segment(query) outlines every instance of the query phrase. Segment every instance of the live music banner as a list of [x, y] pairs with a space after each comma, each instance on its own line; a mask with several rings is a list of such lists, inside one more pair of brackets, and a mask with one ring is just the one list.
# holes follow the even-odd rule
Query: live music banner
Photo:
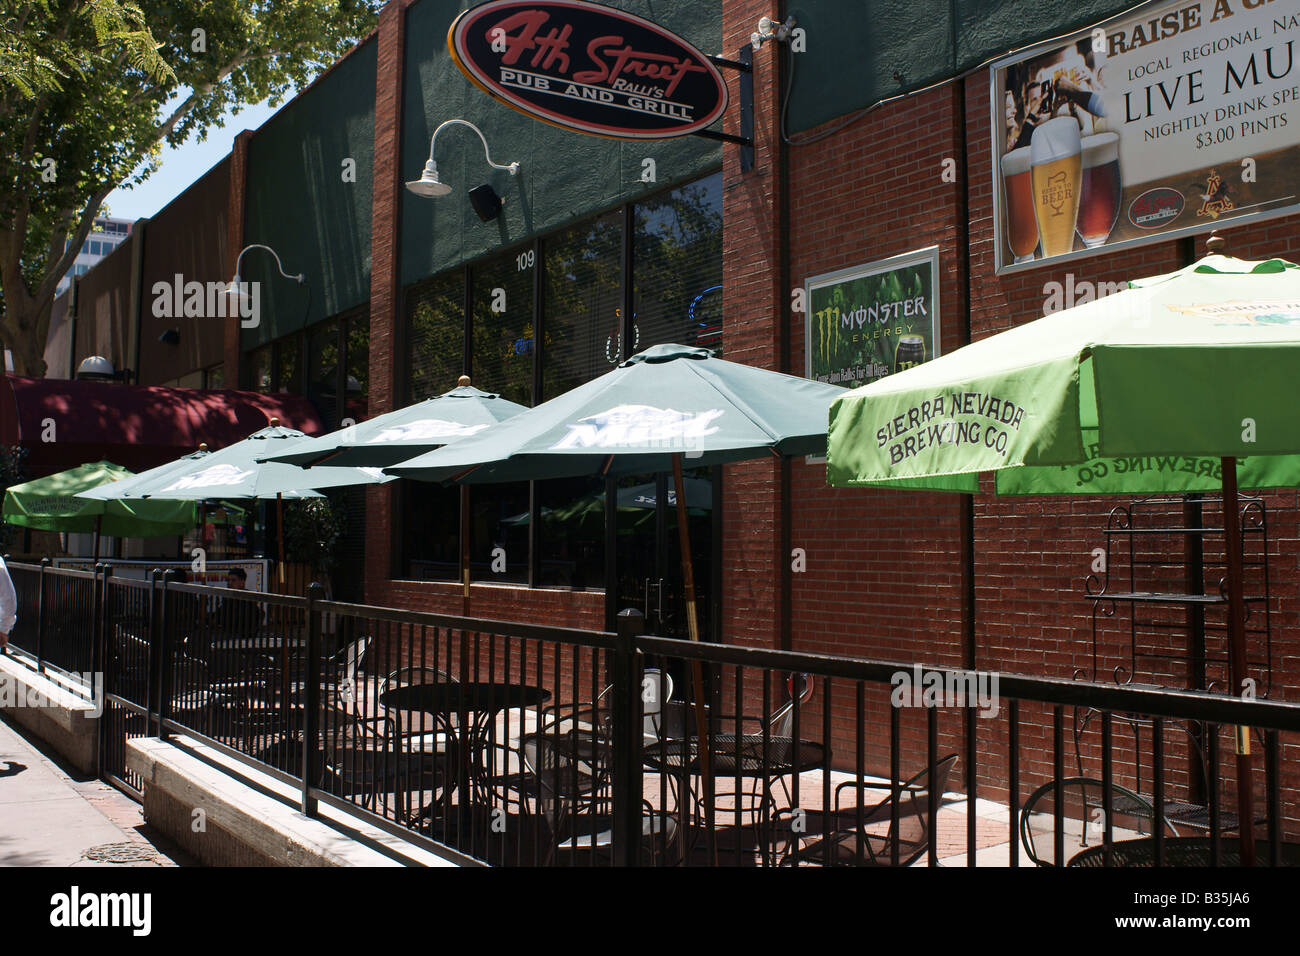
[[1279, 216], [1300, 210], [1300, 11], [1288, 0], [1196, 0], [1153, 5], [1089, 31], [1005, 59], [991, 66], [996, 251], [998, 272], [1205, 231], [1227, 221]]

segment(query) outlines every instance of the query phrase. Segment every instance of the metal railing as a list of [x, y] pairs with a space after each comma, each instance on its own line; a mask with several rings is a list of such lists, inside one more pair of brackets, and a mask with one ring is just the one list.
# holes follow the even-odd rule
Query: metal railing
[[[343, 808], [410, 840], [492, 865], [770, 865], [1116, 863], [1143, 852], [1155, 863], [1189, 861], [1228, 866], [1250, 852], [1242, 829], [1253, 835], [1258, 864], [1292, 862], [1300, 835], [1300, 705], [1205, 694], [683, 641], [643, 634], [640, 612], [623, 612], [616, 633], [508, 623], [324, 601], [317, 584], [304, 599], [168, 581], [126, 580], [102, 570], [89, 575], [93, 608], [80, 642], [64, 636], [66, 660], [101, 662], [105, 673], [101, 760], [104, 777], [139, 792], [125, 765], [125, 740], [137, 736], [191, 736], [294, 787], [303, 813], [317, 815], [322, 804]], [[1203, 806], [1192, 806], [1190, 740], [1202, 741], [1212, 782]], [[1243, 748], [1251, 749], [1252, 826], [1241, 827], [1235, 785]], [[31, 572], [80, 584], [85, 573], [15, 565], [15, 584]], [[42, 660], [46, 608], [22, 646]], [[1090, 733], [1066, 734], [1067, 721], [1090, 714]], [[1116, 731], [1135, 724], [1146, 729], [1131, 742]]]

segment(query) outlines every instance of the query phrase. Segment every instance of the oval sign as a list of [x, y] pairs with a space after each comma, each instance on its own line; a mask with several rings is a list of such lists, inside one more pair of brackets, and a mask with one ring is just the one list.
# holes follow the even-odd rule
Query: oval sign
[[1146, 191], [1133, 200], [1128, 209], [1128, 218], [1133, 225], [1141, 229], [1153, 229], [1162, 228], [1178, 218], [1185, 206], [1185, 197], [1178, 190], [1168, 187], [1156, 187]]
[[451, 25], [447, 44], [458, 67], [475, 85], [520, 111], [557, 126], [610, 138], [655, 139], [682, 136], [705, 128], [722, 116], [728, 101], [727, 87], [716, 67], [694, 46], [660, 26], [632, 14], [582, 0], [495, 0], [462, 12]]

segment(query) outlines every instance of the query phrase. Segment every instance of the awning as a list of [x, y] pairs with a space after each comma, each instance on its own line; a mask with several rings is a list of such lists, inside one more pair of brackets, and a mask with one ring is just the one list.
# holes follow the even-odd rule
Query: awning
[[288, 394], [265, 394], [232, 390], [208, 390], [55, 379], [34, 379], [5, 375], [0, 386], [0, 445], [22, 444], [30, 452], [24, 466], [28, 477], [41, 477], [91, 461], [109, 459], [135, 471], [149, 469], [195, 450], [201, 442], [216, 450], [239, 441], [278, 418], [282, 424], [315, 436], [325, 430], [318, 414], [306, 397]]

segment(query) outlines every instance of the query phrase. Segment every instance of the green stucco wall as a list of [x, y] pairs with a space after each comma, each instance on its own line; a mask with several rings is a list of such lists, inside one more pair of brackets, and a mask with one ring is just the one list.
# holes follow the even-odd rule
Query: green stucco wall
[[[249, 145], [244, 244], [263, 243], [278, 251], [288, 274], [304, 273], [308, 290], [278, 275], [270, 254], [254, 249], [244, 256], [240, 278], [261, 283], [261, 319], [259, 327], [242, 330], [242, 346], [245, 350], [369, 301], [370, 286], [373, 130], [377, 42], [372, 38], [335, 66], [258, 130]], [[355, 182], [344, 181], [344, 159], [355, 159]]]
[[806, 32], [806, 52], [792, 54], [794, 76], [787, 121], [789, 131], [804, 130], [893, 96], [916, 90], [1014, 50], [1082, 28], [1137, 6], [1132, 0], [1070, 0], [910, 0], [792, 0], [788, 11]]
[[[428, 155], [430, 138], [439, 123], [452, 118], [468, 119], [483, 130], [495, 163], [520, 162], [522, 169], [517, 179], [487, 166], [482, 145], [471, 130], [453, 126], [439, 135], [436, 158], [441, 179], [455, 188], [449, 196], [426, 200], [402, 190], [401, 281], [404, 285], [610, 207], [716, 169], [722, 161], [719, 143], [695, 136], [655, 141], [611, 140], [560, 129], [523, 115], [491, 98], [462, 75], [447, 52], [446, 33], [456, 15], [471, 4], [454, 0], [421, 0], [408, 11], [401, 171], [403, 180], [418, 179]], [[696, 0], [617, 0], [609, 4], [667, 26], [706, 53], [721, 52], [721, 4]], [[478, 220], [465, 191], [487, 182], [507, 201], [500, 217], [488, 224]], [[643, 159], [655, 159], [656, 183], [642, 182]]]

